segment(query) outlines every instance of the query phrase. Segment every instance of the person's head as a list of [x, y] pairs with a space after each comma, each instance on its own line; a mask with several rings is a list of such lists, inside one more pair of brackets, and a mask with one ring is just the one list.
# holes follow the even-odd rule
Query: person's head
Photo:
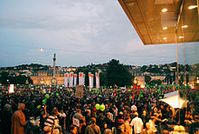
[[25, 104], [23, 103], [18, 103], [18, 110], [20, 110], [24, 111], [25, 109]]
[[146, 125], [146, 129], [149, 130], [150, 129], [150, 125], [147, 121]]
[[70, 128], [70, 133], [73, 134], [77, 134], [78, 129], [77, 128], [75, 125], [71, 125]]
[[78, 114], [79, 112], [81, 115], [81, 109], [78, 109], [76, 110]]
[[127, 114], [124, 118], [125, 121], [130, 121], [131, 119], [129, 114]]
[[152, 110], [156, 113], [158, 112], [158, 111], [157, 107], [156, 107]]
[[134, 112], [138, 111], [137, 110], [137, 106], [133, 105], [131, 107], [131, 111]]
[[57, 108], [55, 106], [52, 111], [53, 116], [54, 115], [58, 115], [59, 113]]
[[9, 104], [5, 104], [4, 107], [4, 111], [11, 112], [12, 108], [13, 107]]
[[97, 118], [93, 117], [91, 119], [91, 124], [96, 124], [96, 119]]
[[91, 116], [91, 110], [90, 109], [86, 109], [86, 112], [87, 116]]
[[134, 114], [137, 118], [139, 114], [138, 113], [138, 112], [135, 112]]
[[112, 134], [112, 133], [111, 129], [105, 129], [104, 132], [104, 134]]
[[142, 115], [145, 116], [147, 115], [145, 114], [147, 114], [145, 110], [143, 110]]
[[110, 119], [111, 118], [111, 114], [112, 113], [108, 112], [106, 113], [106, 117]]

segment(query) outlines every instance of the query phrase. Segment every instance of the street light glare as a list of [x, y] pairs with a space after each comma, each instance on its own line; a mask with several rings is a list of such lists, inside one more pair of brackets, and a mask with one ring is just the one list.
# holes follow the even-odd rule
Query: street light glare
[[40, 52], [43, 52], [45, 50], [42, 48], [40, 48]]

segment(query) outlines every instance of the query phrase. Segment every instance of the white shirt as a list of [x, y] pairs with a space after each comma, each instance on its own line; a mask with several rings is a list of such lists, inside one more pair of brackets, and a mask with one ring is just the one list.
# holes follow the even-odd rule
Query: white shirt
[[132, 126], [134, 126], [134, 133], [141, 133], [142, 132], [143, 124], [142, 119], [138, 117], [134, 117], [136, 118], [133, 118], [130, 124]]

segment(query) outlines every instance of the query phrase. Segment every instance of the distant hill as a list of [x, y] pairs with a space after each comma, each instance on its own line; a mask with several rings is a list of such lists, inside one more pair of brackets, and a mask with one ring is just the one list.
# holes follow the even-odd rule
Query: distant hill
[[[172, 71], [176, 71], [176, 62], [173, 62], [173, 63], [157, 65], [156, 64], [152, 65], [134, 66], [136, 65], [124, 65], [126, 68], [132, 72], [138, 73], [136, 72], [142, 73], [146, 73], [144, 72], [155, 74], [166, 74], [171, 72]], [[2, 67], [0, 68], [0, 72], [7, 70], [5, 71], [13, 70], [11, 71], [24, 70], [28, 70], [32, 72], [34, 72], [42, 70], [51, 70], [52, 68], [52, 66], [39, 64], [32, 63], [30, 64], [24, 64], [16, 66], [10, 67]], [[92, 71], [101, 70], [102, 72], [107, 70], [106, 69], [108, 64], [106, 63], [102, 63], [104, 64], [92, 64], [84, 66], [76, 67], [78, 71], [90, 70], [92, 73]], [[179, 72], [187, 72], [194, 73], [198, 75], [199, 75], [199, 62], [198, 64], [190, 65], [179, 65]], [[61, 67], [57, 66], [55, 67], [64, 68], [68, 68], [66, 67]]]

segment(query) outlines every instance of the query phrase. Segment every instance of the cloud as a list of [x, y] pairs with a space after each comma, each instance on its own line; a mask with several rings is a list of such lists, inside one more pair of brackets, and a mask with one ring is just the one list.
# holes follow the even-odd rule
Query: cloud
[[[0, 38], [1, 50], [4, 51], [1, 55], [0, 60], [3, 65], [7, 65], [36, 62], [43, 64], [52, 64], [52, 55], [57, 52], [57, 63], [62, 66], [79, 65], [84, 65], [92, 63], [103, 63], [108, 61], [113, 58], [117, 58], [126, 64], [141, 64], [156, 63], [174, 61], [175, 59], [175, 46], [170, 45], [156, 46], [144, 46], [138, 36], [128, 18], [119, 4], [117, 0], [108, 0], [104, 1], [96, 0], [73, 1], [59, 0], [41, 0], [43, 1], [27, 0], [12, 1], [6, 0], [0, 0]], [[38, 52], [39, 48], [45, 48], [43, 53]], [[193, 46], [194, 49], [197, 46]]]

